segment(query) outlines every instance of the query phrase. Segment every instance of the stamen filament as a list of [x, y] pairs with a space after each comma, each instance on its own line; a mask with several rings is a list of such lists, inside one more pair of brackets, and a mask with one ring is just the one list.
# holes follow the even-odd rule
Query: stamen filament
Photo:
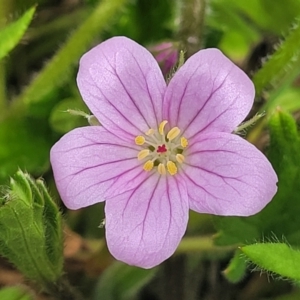
[[148, 136], [153, 134], [155, 132], [154, 129], [150, 128], [145, 134]]
[[143, 145], [145, 142], [145, 138], [142, 136], [137, 136], [135, 139], [136, 146], [137, 145]]
[[161, 122], [159, 126], [159, 133], [162, 135], [164, 135], [164, 129], [165, 125], [169, 122], [165, 120]]
[[178, 127], [174, 127], [168, 132], [167, 137], [169, 140], [170, 141], [177, 137], [180, 133], [180, 129]]
[[171, 175], [175, 175], [177, 172], [177, 168], [176, 164], [172, 161], [168, 161], [167, 164], [167, 169], [170, 174]]
[[183, 163], [185, 159], [184, 155], [180, 154], [176, 154], [176, 158], [177, 162], [179, 162], [181, 165]]
[[158, 170], [157, 168], [159, 174], [164, 175], [166, 174], [166, 169], [164, 164], [160, 163], [158, 166]]
[[138, 160], [141, 160], [148, 156], [150, 152], [150, 150], [146, 149], [141, 150], [138, 154]]
[[151, 171], [154, 165], [153, 161], [149, 160], [144, 164], [143, 169], [146, 171]]
[[188, 146], [188, 141], [185, 137], [181, 137], [180, 142], [182, 147], [185, 148]]

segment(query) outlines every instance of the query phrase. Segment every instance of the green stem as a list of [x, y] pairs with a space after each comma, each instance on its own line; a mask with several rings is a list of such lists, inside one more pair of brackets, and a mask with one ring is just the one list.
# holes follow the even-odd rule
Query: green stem
[[199, 236], [195, 237], [185, 237], [181, 242], [178, 247], [176, 251], [177, 254], [182, 253], [189, 253], [194, 252], [206, 254], [213, 258], [219, 258], [226, 257], [228, 254], [237, 249], [237, 245], [229, 246], [218, 246], [214, 245], [213, 240], [211, 237]]
[[181, 42], [181, 46], [184, 51], [186, 51], [186, 58], [188, 58], [200, 49], [202, 45], [202, 39], [204, 23], [206, 0], [181, 0], [180, 3], [180, 26], [178, 34]]

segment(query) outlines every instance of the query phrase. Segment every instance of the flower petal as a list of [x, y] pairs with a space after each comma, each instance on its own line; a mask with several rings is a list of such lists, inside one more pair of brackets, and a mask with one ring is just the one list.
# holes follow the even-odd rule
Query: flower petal
[[140, 163], [137, 159], [138, 150], [133, 145], [132, 147], [100, 126], [92, 126], [75, 129], [64, 136], [52, 147], [50, 155], [54, 176], [58, 190], [63, 201], [68, 208], [75, 209], [88, 206], [105, 200], [110, 197], [131, 189], [144, 180], [145, 174]]
[[116, 259], [123, 261], [129, 264], [145, 268], [152, 268], [168, 258], [173, 254], [186, 230], [188, 218], [188, 202], [186, 188], [184, 184], [178, 181], [175, 177], [165, 176], [160, 176], [156, 173], [154, 173], [135, 189], [118, 196], [107, 201], [105, 205], [106, 221], [106, 237], [109, 250]]
[[275, 194], [277, 190], [277, 177], [271, 165], [265, 156], [256, 148], [245, 140], [236, 135], [225, 133], [211, 133], [204, 136], [190, 147], [187, 154], [186, 163], [182, 171], [184, 179], [187, 185], [189, 197], [190, 208], [198, 212], [220, 215], [248, 216], [257, 213], [267, 205]]
[[118, 135], [123, 137], [132, 139], [132, 137], [145, 132], [150, 128], [157, 128], [158, 123], [162, 121], [162, 101], [166, 86], [163, 76], [157, 63], [152, 55], [146, 49], [130, 39], [123, 37], [114, 37], [93, 48], [81, 58], [77, 81], [80, 92], [87, 105], [104, 127]]
[[191, 138], [200, 132], [204, 133], [216, 131], [227, 132], [232, 132], [245, 118], [249, 112], [253, 103], [255, 92], [253, 84], [244, 72], [235, 65], [217, 49], [207, 49], [200, 51], [189, 58], [186, 62], [175, 74], [168, 86], [164, 101], [164, 119], [169, 120], [171, 127], [178, 126], [187, 138]]

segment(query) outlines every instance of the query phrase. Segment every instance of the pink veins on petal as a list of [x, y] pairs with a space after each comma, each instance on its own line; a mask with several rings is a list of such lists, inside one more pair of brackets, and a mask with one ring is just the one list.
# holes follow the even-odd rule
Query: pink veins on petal
[[252, 145], [231, 132], [245, 119], [253, 104], [255, 90], [252, 83], [245, 73], [236, 66], [217, 49], [201, 50], [188, 59], [167, 85], [155, 59], [145, 48], [125, 37], [114, 37], [93, 48], [81, 58], [77, 79], [78, 86], [83, 99], [102, 126], [86, 127], [75, 129], [61, 138], [51, 149], [51, 162], [58, 190], [65, 205], [72, 209], [79, 209], [105, 200], [106, 234], [108, 248], [115, 258], [132, 265], [148, 268], [158, 265], [174, 253], [186, 230], [189, 209], [202, 213], [237, 216], [248, 216], [257, 213], [269, 203], [276, 192], [277, 177], [271, 165], [263, 154]]

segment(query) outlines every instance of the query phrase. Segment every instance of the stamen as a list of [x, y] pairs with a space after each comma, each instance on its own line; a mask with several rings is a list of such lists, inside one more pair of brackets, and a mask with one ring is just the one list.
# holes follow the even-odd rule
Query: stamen
[[138, 160], [142, 160], [143, 159], [149, 155], [150, 151], [149, 149], [145, 149], [141, 150], [138, 154]]
[[161, 122], [159, 126], [159, 133], [162, 135], [164, 135], [164, 129], [165, 125], [169, 122], [165, 120]]
[[137, 136], [135, 139], [136, 146], [137, 145], [143, 145], [145, 142], [145, 138], [142, 136]]
[[183, 163], [185, 159], [184, 155], [180, 154], [176, 154], [176, 159], [181, 165]]
[[168, 132], [167, 137], [169, 140], [170, 141], [177, 137], [180, 133], [180, 129], [178, 127], [174, 127]]
[[181, 137], [181, 141], [180, 139], [181, 145], [184, 149], [185, 148], [188, 146], [188, 141], [185, 137]]
[[143, 169], [146, 171], [151, 171], [154, 165], [153, 161], [149, 160], [144, 164]]
[[175, 175], [177, 172], [177, 168], [174, 162], [172, 161], [168, 161], [167, 164], [167, 168], [168, 172], [172, 175]]
[[154, 133], [154, 129], [150, 128], [145, 134], [148, 136], [153, 134]]
[[166, 173], [166, 169], [164, 164], [160, 163], [158, 166], [158, 173], [162, 175], [165, 175]]
[[[183, 136], [178, 126], [173, 127], [169, 130], [165, 129], [168, 122], [167, 120], [163, 120], [156, 129], [150, 128], [143, 134], [135, 137], [135, 144], [141, 146], [140, 150], [137, 154], [137, 158], [143, 165], [143, 170], [148, 172], [154, 169], [158, 174], [163, 175], [169, 174], [173, 176], [179, 172], [180, 165], [184, 163], [187, 160], [185, 156], [185, 149], [188, 145], [188, 139]], [[167, 128], [170, 128], [169, 124]]]

